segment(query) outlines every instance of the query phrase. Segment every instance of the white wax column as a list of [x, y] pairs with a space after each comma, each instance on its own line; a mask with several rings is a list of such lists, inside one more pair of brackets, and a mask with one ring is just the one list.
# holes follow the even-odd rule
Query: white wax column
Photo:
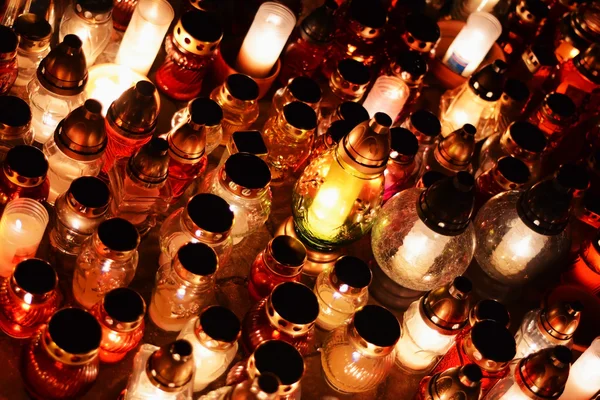
[[596, 393], [600, 391], [600, 337], [597, 337], [590, 346], [577, 360], [571, 367], [565, 389], [559, 400], [590, 400]]
[[129, 25], [125, 33], [116, 58], [116, 64], [124, 65], [143, 75], [147, 75], [162, 44], [163, 40], [174, 17], [174, 11], [170, 4], [164, 0], [140, 0], [135, 9]]
[[396, 77], [386, 76], [380, 76], [376, 81], [373, 87], [369, 93], [363, 104], [364, 107], [368, 112], [372, 119], [377, 112], [382, 112], [388, 115], [394, 120], [402, 109], [409, 95], [409, 89], [405, 83], [400, 79]]
[[267, 77], [277, 60], [296, 24], [296, 19], [292, 11], [288, 8], [281, 4], [273, 2], [266, 2], [261, 5], [245, 38], [237, 58], [236, 67], [239, 71], [255, 78], [262, 78]]
[[444, 64], [458, 74], [464, 77], [469, 77], [478, 67], [502, 32], [501, 23], [492, 15], [485, 12], [475, 12], [469, 16], [466, 24], [456, 37], [448, 49], [443, 59]]

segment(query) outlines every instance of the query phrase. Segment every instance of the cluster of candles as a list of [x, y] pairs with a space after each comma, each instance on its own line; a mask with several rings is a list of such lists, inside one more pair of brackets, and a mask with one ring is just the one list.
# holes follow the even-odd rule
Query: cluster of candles
[[[167, 0], [110, 1], [78, 0], [66, 10], [57, 28], [60, 42], [50, 49], [52, 26], [44, 18], [8, 3], [0, 30], [0, 330], [14, 338], [29, 339], [20, 365], [25, 387], [34, 398], [65, 399], [83, 395], [97, 379], [100, 363], [116, 363], [139, 346], [123, 399], [191, 399], [228, 370], [227, 386], [204, 395], [202, 399], [254, 398], [259, 399], [299, 399], [305, 357], [315, 349], [315, 329], [331, 332], [319, 349], [326, 383], [343, 394], [374, 390], [394, 368], [424, 376], [415, 399], [589, 399], [600, 391], [600, 335], [573, 364], [571, 350], [581, 319], [596, 317], [576, 300], [549, 302], [525, 315], [515, 336], [509, 332], [510, 317], [502, 303], [518, 297], [520, 291], [563, 266], [561, 280], [596, 301], [600, 288], [599, 142], [600, 32], [594, 22], [600, 7], [558, 0], [522, 0], [507, 7], [504, 1], [457, 0], [443, 9], [441, 1], [428, 2], [424, 14], [399, 1], [327, 0], [300, 21], [286, 2], [262, 2], [242, 42], [227, 36], [237, 27], [225, 26], [225, 10], [210, 0], [185, 2], [179, 20]], [[241, 322], [231, 310], [215, 304], [215, 273], [228, 265], [234, 247], [265, 224], [271, 212], [272, 187], [293, 184], [292, 213], [250, 267], [247, 290], [253, 305]], [[150, 302], [128, 287], [137, 272], [139, 243], [155, 226], [159, 232], [159, 266]], [[71, 292], [78, 306], [63, 308], [55, 267], [35, 255], [47, 230], [53, 252], [76, 259]], [[142, 343], [146, 316], [163, 331], [180, 332], [177, 340], [162, 347]], [[166, 133], [156, 132], [161, 105], [159, 92], [182, 104]], [[420, 106], [426, 78], [446, 88], [437, 113]], [[342, 254], [346, 247], [370, 234], [373, 262]], [[269, 116], [260, 130], [253, 130], [260, 115], [259, 99], [273, 92]], [[220, 163], [208, 173], [208, 155], [220, 145], [225, 147]], [[147, 76], [164, 41], [166, 57], [151, 81]], [[27, 102], [8, 92], [26, 85]], [[116, 45], [114, 64], [99, 62]], [[249, 357], [228, 369], [239, 351]], [[452, 20], [436, 20], [446, 9]], [[393, 311], [404, 311], [401, 325]], [[370, 295], [384, 306], [368, 304]], [[278, 78], [282, 88], [270, 90]], [[474, 302], [473, 290], [484, 300]]]

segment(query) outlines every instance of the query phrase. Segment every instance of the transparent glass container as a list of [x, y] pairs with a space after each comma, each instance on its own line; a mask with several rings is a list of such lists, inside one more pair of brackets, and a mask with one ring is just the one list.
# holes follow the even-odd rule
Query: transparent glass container
[[324, 135], [336, 121], [343, 120], [347, 122], [352, 128], [361, 123], [362, 122], [369, 120], [369, 115], [366, 109], [362, 105], [352, 101], [344, 101], [333, 109], [329, 109], [325, 113], [321, 107], [321, 116], [320, 114], [317, 130], [317, 137]]
[[416, 182], [419, 172], [419, 165], [416, 156], [419, 150], [419, 144], [417, 139], [413, 133], [407, 129], [399, 127], [391, 128], [391, 148], [390, 155], [384, 175], [385, 177], [385, 185], [383, 201], [385, 202], [397, 193], [405, 189], [413, 186]]
[[27, 102], [16, 96], [0, 96], [0, 162], [3, 162], [9, 149], [18, 145], [31, 145], [33, 142], [33, 130], [31, 125], [32, 115], [31, 110]]
[[597, 337], [576, 361], [572, 364], [569, 376], [566, 383], [564, 393], [558, 398], [561, 400], [587, 400], [594, 397], [600, 388], [600, 337]]
[[77, 259], [73, 276], [73, 295], [79, 304], [88, 309], [102, 299], [106, 293], [115, 288], [128, 286], [135, 274], [139, 257], [137, 249], [140, 238], [133, 225], [127, 221], [120, 218], [111, 218], [101, 223], [93, 234], [83, 245]]
[[214, 274], [217, 270], [219, 263], [217, 255], [213, 249], [204, 243], [196, 243], [190, 242], [178, 249], [177, 255], [171, 262], [161, 266], [157, 272], [149, 310], [149, 316], [154, 324], [165, 331], [181, 331], [185, 325], [205, 307], [214, 302], [214, 293], [215, 287]]
[[438, 172], [448, 176], [452, 176], [461, 171], [473, 172], [472, 161], [475, 149], [475, 137], [477, 130], [473, 125], [467, 124], [455, 131], [451, 132], [448, 136], [442, 137], [434, 144], [432, 149], [427, 153], [427, 157], [423, 159], [423, 164], [421, 168], [421, 174], [432, 171]]
[[332, 114], [340, 104], [347, 101], [358, 102], [362, 99], [367, 90], [372, 78], [369, 68], [362, 63], [353, 59], [348, 58], [340, 61], [328, 81], [328, 85], [323, 91], [323, 98], [321, 104], [321, 111], [323, 116], [326, 117]]
[[19, 38], [19, 45], [17, 52], [18, 75], [14, 85], [17, 86], [25, 86], [34, 78], [38, 66], [41, 61], [50, 51], [50, 39], [52, 31], [51, 25], [41, 16], [31, 13], [20, 14], [13, 27]]
[[237, 340], [240, 333], [240, 322], [234, 313], [228, 309], [220, 306], [210, 306], [202, 311], [199, 316], [188, 321], [177, 338], [186, 340], [192, 345], [194, 362], [196, 371], [193, 381], [193, 387], [194, 393], [203, 390], [225, 372], [237, 354], [238, 346]]
[[237, 153], [250, 153], [264, 160], [265, 160], [268, 154], [268, 151], [261, 132], [257, 130], [251, 130], [247, 131], [238, 131], [233, 133], [223, 152], [219, 162], [219, 166], [223, 165], [230, 156]]
[[307, 104], [309, 106], [319, 115], [320, 104], [322, 97], [321, 89], [316, 81], [306, 76], [299, 76], [290, 80], [290, 82], [285, 86], [277, 90], [273, 96], [270, 114], [273, 115], [277, 115], [283, 112], [284, 106], [295, 101]]
[[223, 112], [220, 105], [213, 100], [204, 97], [200, 97], [190, 101], [187, 106], [174, 113], [171, 122], [172, 129], [175, 130], [189, 122], [192, 113], [198, 114], [203, 123], [206, 136], [205, 152], [207, 156], [220, 145], [222, 141], [223, 132], [223, 128], [221, 124], [223, 117]]
[[455, 367], [434, 375], [424, 377], [419, 384], [419, 388], [414, 400], [448, 399], [459, 398], [462, 400], [479, 400], [481, 392], [480, 382], [482, 377], [481, 369], [476, 364], [468, 364], [462, 367]]
[[394, 347], [400, 336], [400, 326], [395, 316], [385, 308], [374, 305], [367, 305], [355, 314], [351, 322], [347, 325], [342, 326], [331, 332], [323, 345], [321, 352], [321, 362], [325, 378], [328, 384], [336, 390], [346, 394], [365, 392], [373, 389], [386, 379], [394, 364]]

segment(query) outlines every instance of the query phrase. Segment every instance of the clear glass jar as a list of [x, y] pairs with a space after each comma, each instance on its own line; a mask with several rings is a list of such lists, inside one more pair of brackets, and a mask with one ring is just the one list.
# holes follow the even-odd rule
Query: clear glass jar
[[200, 97], [189, 101], [187, 106], [174, 113], [171, 122], [171, 128], [175, 130], [189, 122], [193, 113], [202, 121], [206, 135], [205, 152], [207, 156], [221, 144], [223, 133], [223, 129], [221, 124], [223, 117], [223, 112], [220, 105], [216, 102], [208, 98]]
[[563, 394], [558, 398], [561, 400], [587, 400], [593, 398], [597, 393], [600, 388], [600, 337], [597, 337], [576, 361], [572, 364]]
[[0, 162], [3, 162], [9, 149], [18, 145], [31, 145], [33, 142], [33, 130], [31, 126], [32, 112], [27, 102], [15, 96], [0, 96]]
[[332, 73], [327, 86], [323, 92], [323, 96], [321, 104], [321, 111], [323, 116], [328, 116], [332, 114], [340, 104], [346, 101], [359, 102], [366, 92], [371, 80], [371, 74], [369, 68], [362, 63], [353, 59], [348, 58], [338, 62], [336, 70]]
[[441, 133], [441, 124], [437, 116], [431, 112], [425, 109], [419, 109], [411, 114], [400, 126], [412, 132], [418, 140], [418, 149], [414, 159], [417, 166], [417, 177], [421, 177], [424, 174], [425, 162], [429, 157], [429, 153], [432, 152]]
[[130, 351], [137, 347], [144, 335], [144, 318], [146, 309], [146, 305], [143, 299], [138, 293], [131, 289], [127, 288], [117, 288], [108, 292], [89, 312], [96, 318], [102, 329], [102, 336], [99, 353], [100, 360], [105, 363], [115, 363], [121, 361], [127, 354]]
[[317, 135], [320, 136], [324, 135], [336, 121], [343, 120], [347, 122], [352, 128], [361, 123], [370, 119], [367, 110], [362, 105], [352, 101], [344, 101], [332, 110], [327, 110], [327, 115], [321, 108], [321, 114], [319, 117], [319, 121], [317, 129]]
[[319, 315], [316, 322], [318, 327], [326, 331], [330, 331], [348, 323], [353, 317], [355, 312], [365, 306], [368, 300], [368, 287], [371, 281], [372, 275], [368, 265], [358, 258], [351, 256], [343, 256], [336, 261], [332, 269], [323, 271], [317, 278], [314, 289], [315, 294], [319, 303]]
[[87, 312], [78, 308], [65, 308], [56, 312], [51, 318], [23, 348], [22, 361], [20, 370], [25, 389], [33, 398], [58, 400], [65, 399], [71, 399], [83, 396], [93, 385], [99, 373], [99, 362], [98, 354], [101, 338], [101, 329], [95, 318]]
[[568, 266], [561, 276], [561, 281], [570, 284], [574, 284], [582, 287], [586, 290], [596, 294], [600, 293], [600, 232], [595, 227], [596, 233], [590, 239], [583, 242], [578, 252], [571, 260]]
[[238, 131], [233, 133], [222, 154], [219, 164], [217, 168], [224, 164], [231, 155], [238, 153], [250, 153], [264, 160], [267, 158], [268, 152], [265, 142], [260, 131], [256, 130], [252, 130], [248, 131]]
[[17, 52], [19, 39], [15, 32], [9, 27], [3, 25], [0, 29], [0, 39], [4, 45], [0, 53], [0, 95], [4, 95], [8, 93], [17, 79], [18, 73], [18, 69]]
[[267, 221], [271, 208], [271, 195], [270, 182], [271, 174], [265, 162], [256, 156], [245, 153], [237, 153], [228, 158], [224, 165], [210, 173], [206, 178], [200, 188], [200, 192], [211, 193], [220, 197], [226, 201], [234, 215], [230, 236], [234, 245], [257, 230]]
[[220, 197], [213, 194], [206, 193], [193, 196], [185, 206], [175, 211], [163, 222], [159, 234], [159, 241], [161, 252], [159, 264], [163, 265], [175, 257], [179, 248], [190, 241], [205, 243], [214, 249], [218, 256], [221, 265], [226, 265], [229, 259], [232, 248], [231, 232], [234, 221], [234, 213], [230, 208], [228, 203]]
[[276, 91], [272, 99], [272, 104], [270, 112], [270, 116], [278, 115], [282, 113], [285, 105], [296, 101], [309, 105], [318, 115], [322, 96], [321, 89], [316, 81], [306, 76], [299, 76], [290, 80], [290, 82], [285, 86]]
[[468, 364], [462, 367], [454, 367], [433, 376], [427, 376], [420, 381], [418, 392], [413, 400], [435, 400], [459, 398], [462, 400], [479, 400], [481, 392], [480, 382], [482, 377], [481, 369], [476, 364]]
[[499, 159], [497, 163], [489, 170], [479, 175], [476, 181], [475, 195], [476, 197], [476, 209], [478, 209], [488, 200], [497, 194], [507, 191], [520, 189], [530, 181], [531, 174], [527, 165], [519, 159], [511, 156], [506, 156]]
[[194, 362], [196, 371], [193, 381], [193, 391], [198, 392], [203, 390], [225, 372], [237, 354], [238, 346], [237, 342], [240, 332], [240, 322], [234, 313], [225, 307], [217, 306], [210, 306], [199, 313], [199, 317], [189, 320], [179, 334], [178, 339], [186, 340], [192, 345]]
[[82, 42], [82, 46], [86, 61], [88, 66], [93, 65], [97, 57], [104, 51], [110, 40], [112, 33], [113, 25], [111, 16], [113, 5], [112, 1], [108, 0], [94, 1], [96, 0], [76, 0], [74, 4], [70, 6], [65, 10], [60, 23], [59, 32], [59, 40], [63, 41], [66, 35], [71, 34], [77, 35]]
[[205, 307], [214, 301], [214, 275], [219, 266], [218, 256], [212, 248], [203, 243], [196, 243], [190, 242], [178, 249], [177, 255], [172, 262], [161, 266], [157, 272], [149, 312], [150, 317], [154, 324], [165, 331], [181, 331], [185, 325]]
[[101, 223], [95, 232], [83, 245], [77, 259], [73, 276], [73, 294], [76, 301], [88, 310], [103, 298], [106, 293], [113, 289], [128, 286], [134, 277], [138, 262], [139, 256], [137, 249], [140, 238], [134, 226], [126, 220], [119, 218], [111, 218]]
[[414, 134], [409, 130], [401, 127], [395, 127], [390, 130], [391, 136], [391, 148], [390, 155], [384, 175], [385, 176], [384, 203], [397, 193], [405, 189], [413, 186], [416, 181], [419, 170], [417, 162], [415, 159], [419, 146], [418, 141]]
[[49, 166], [48, 176], [50, 183], [50, 192], [47, 201], [53, 206], [57, 197], [67, 191], [72, 181], [80, 176], [96, 176], [101, 172], [102, 158], [107, 142], [105, 126], [105, 120], [101, 113], [102, 107], [98, 101], [90, 99], [85, 101], [84, 105], [75, 109], [64, 119], [58, 125], [54, 134], [43, 146], [43, 151], [48, 160]]
[[34, 78], [37, 68], [41, 61], [50, 51], [50, 41], [52, 30], [50, 23], [40, 16], [32, 13], [25, 13], [18, 17], [13, 27], [19, 38], [19, 45], [17, 52], [18, 75], [14, 85], [17, 86], [25, 86]]
[[374, 305], [368, 305], [356, 312], [350, 324], [342, 326], [331, 332], [323, 345], [321, 353], [321, 362], [325, 378], [330, 386], [342, 393], [358, 393], [372, 390], [385, 380], [394, 364], [394, 347], [400, 336], [400, 326], [395, 316], [385, 308]]
[[133, 368], [124, 396], [124, 400], [152, 400], [157, 399], [180, 400], [187, 400], [192, 398], [194, 368], [193, 351], [192, 346], [187, 340], [178, 340], [160, 347], [149, 344], [143, 344], [133, 360]]
[[473, 157], [475, 148], [475, 137], [477, 130], [473, 125], [465, 124], [464, 126], [437, 141], [432, 150], [428, 152], [427, 158], [423, 159], [423, 165], [421, 169], [422, 174], [431, 171], [439, 172], [447, 176], [452, 176], [461, 171], [472, 172], [472, 165], [471, 161]]

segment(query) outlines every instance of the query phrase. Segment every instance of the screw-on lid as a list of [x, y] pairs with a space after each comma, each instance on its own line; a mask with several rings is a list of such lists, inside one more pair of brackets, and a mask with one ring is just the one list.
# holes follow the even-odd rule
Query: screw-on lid
[[506, 133], [512, 140], [516, 143], [518, 147], [530, 153], [533, 153], [538, 155], [542, 153], [546, 146], [547, 141], [542, 131], [534, 125], [525, 121], [516, 121], [509, 126]]
[[83, 214], [89, 216], [96, 216], [104, 214], [108, 210], [110, 198], [110, 191], [106, 183], [97, 177], [89, 176], [83, 176], [73, 180], [67, 192], [67, 198], [69, 203], [74, 209]]
[[136, 85], [127, 90], [116, 100], [111, 104], [108, 110], [106, 119], [112, 127], [118, 129], [123, 135], [139, 138], [150, 137], [156, 128], [159, 111], [159, 99], [156, 95], [156, 87], [149, 81], [142, 80], [137, 82]]
[[48, 169], [48, 162], [42, 151], [32, 146], [26, 145], [19, 145], [10, 149], [7, 153], [5, 161], [5, 169], [8, 168], [13, 173], [20, 177], [26, 178], [29, 180], [40, 180], [36, 184], [40, 184], [46, 176]]
[[443, 334], [454, 334], [464, 327], [467, 322], [470, 309], [470, 293], [472, 289], [472, 282], [467, 278], [462, 276], [458, 276], [450, 283], [428, 293], [422, 298], [419, 310], [423, 319], [427, 325]]
[[223, 36], [223, 30], [220, 22], [215, 18], [213, 13], [202, 11], [194, 8], [183, 13], [181, 17], [174, 28], [173, 33], [175, 41], [186, 51], [196, 55], [207, 56], [216, 51]]
[[564, 346], [556, 346], [554, 347], [546, 348], [530, 355], [520, 361], [515, 372], [515, 380], [518, 386], [526, 393], [531, 393], [537, 398], [551, 399], [560, 397], [564, 389], [569, 374], [572, 357], [571, 350]]
[[257, 100], [259, 93], [259, 88], [256, 82], [250, 77], [246, 75], [240, 74], [233, 74], [227, 77], [225, 85], [231, 96], [239, 100], [244, 101], [253, 101]]
[[317, 117], [315, 111], [305, 103], [298, 101], [294, 101], [284, 106], [283, 113], [286, 121], [294, 128], [304, 130], [312, 130], [316, 128], [317, 122]]
[[400, 337], [400, 325], [397, 319], [390, 311], [383, 307], [375, 305], [367, 305], [355, 313], [353, 320], [353, 324], [360, 337], [370, 344], [379, 347], [391, 347], [396, 344]]
[[354, 256], [343, 256], [336, 261], [333, 268], [333, 273], [336, 279], [336, 284], [338, 287], [344, 284], [355, 289], [362, 289], [368, 287], [372, 278], [372, 274], [370, 269], [364, 261]]
[[565, 125], [572, 120], [576, 113], [576, 106], [572, 99], [568, 95], [560, 93], [554, 92], [546, 95], [542, 107], [542, 111], [555, 122], [561, 125]]
[[196, 195], [191, 198], [186, 207], [187, 213], [194, 224], [201, 230], [212, 233], [222, 233], [230, 231], [234, 220], [234, 214], [229, 205], [226, 201], [217, 195], [206, 193], [202, 193]]
[[298, 76], [300, 77], [293, 78], [288, 87], [293, 97], [297, 100], [304, 103], [313, 104], [317, 103], [321, 100], [322, 94], [320, 87], [315, 80], [305, 76]]
[[19, 37], [19, 48], [32, 52], [41, 52], [47, 49], [50, 44], [52, 29], [51, 24], [42, 17], [32, 13], [26, 13], [19, 16], [16, 20], [13, 28]]
[[247, 131], [237, 131], [232, 134], [232, 140], [238, 153], [249, 153], [260, 157], [264, 156], [268, 154], [268, 150], [265, 144], [264, 140], [260, 131], [255, 130], [251, 130]]
[[199, 125], [214, 126], [220, 124], [223, 118], [223, 112], [221, 106], [213, 100], [209, 98], [196, 98], [189, 103], [188, 107], [191, 119], [194, 123]]
[[341, 77], [346, 81], [352, 84], [359, 85], [364, 85], [368, 84], [371, 78], [369, 70], [364, 64], [360, 62], [350, 58], [342, 59], [338, 64], [337, 69]]
[[151, 383], [165, 392], [176, 392], [189, 383], [193, 377], [194, 371], [193, 349], [191, 344], [186, 340], [178, 340], [161, 347], [151, 355], [147, 362], [146, 369], [146, 374]]
[[0, 60], [12, 59], [16, 56], [16, 52], [18, 45], [19, 41], [18, 37], [13, 30], [6, 26], [0, 25]]
[[5, 96], [0, 96], [0, 137], [7, 138], [12, 138], [19, 137], [29, 132], [31, 126], [32, 114], [28, 103], [18, 97], [7, 95]]
[[270, 253], [276, 262], [288, 267], [301, 267], [305, 263], [307, 254], [305, 246], [297, 239], [291, 236], [281, 235], [272, 239], [269, 245], [270, 247]]
[[482, 373], [480, 367], [475, 364], [467, 364], [462, 367], [454, 367], [433, 376], [429, 382], [427, 395], [429, 395], [428, 399], [435, 400], [451, 400], [455, 399], [468, 400], [478, 400], [480, 396]]
[[117, 325], [120, 323], [130, 329], [132, 324], [136, 327], [140, 324], [144, 317], [146, 308], [144, 300], [136, 291], [128, 288], [117, 288], [108, 292], [103, 299], [103, 306], [105, 311], [112, 320], [112, 324]]
[[391, 67], [393, 74], [403, 80], [404, 82], [415, 85], [420, 83], [426, 75], [428, 68], [427, 57], [420, 53], [413, 51], [408, 51], [400, 53]]
[[431, 112], [425, 109], [421, 109], [416, 111], [411, 114], [410, 118], [410, 122], [412, 126], [417, 132], [412, 132], [419, 138], [423, 136], [431, 138], [437, 137], [441, 132], [441, 124], [437, 116]]
[[[63, 41], [51, 50], [50, 52], [40, 63], [37, 70], [37, 77], [41, 84], [48, 90], [56, 94], [64, 96], [72, 96], [83, 92], [88, 78], [88, 74], [86, 61], [82, 46], [82, 42], [79, 37], [73, 34], [69, 34], [64, 37]], [[5, 40], [0, 40], [3, 44]]]
[[120, 218], [112, 218], [101, 222], [97, 229], [97, 234], [100, 241], [109, 249], [113, 251], [123, 252], [127, 252], [135, 250], [139, 244], [140, 238], [136, 228], [127, 220]]
[[51, 340], [64, 352], [74, 355], [90, 355], [90, 353], [96, 353], [100, 345], [102, 333], [101, 328], [95, 317], [82, 309], [76, 308], [65, 308], [56, 312], [51, 318], [48, 324], [48, 330]]
[[347, 121], [351, 123], [353, 127], [361, 123], [370, 119], [368, 111], [360, 104], [351, 101], [347, 101], [342, 103], [338, 106], [337, 113], [341, 119]]
[[334, 14], [338, 7], [337, 3], [333, 0], [326, 0], [324, 4], [316, 9], [303, 20], [300, 25], [300, 34], [307, 40], [323, 43], [331, 42], [334, 36], [336, 28]]
[[264, 160], [252, 154], [246, 153], [235, 153], [228, 158], [225, 163], [224, 170], [227, 178], [235, 184], [240, 186], [244, 189], [256, 190], [265, 188], [269, 185], [271, 178], [271, 174], [269, 168]]
[[445, 175], [439, 171], [431, 170], [424, 173], [415, 186], [418, 188], [428, 188], [438, 181], [447, 177]]
[[101, 113], [102, 109], [101, 103], [93, 99], [87, 99], [83, 105], [70, 112], [58, 125], [54, 133], [54, 140], [58, 148], [68, 157], [78, 161], [91, 161], [101, 157], [106, 147], [108, 141], [105, 126], [105, 119]]
[[[507, 181], [510, 188], [512, 190], [516, 189], [529, 181], [531, 175], [529, 169], [525, 163], [519, 159], [511, 156], [505, 156], [498, 160], [495, 168], [502, 177]], [[511, 184], [515, 184], [517, 186], [511, 186]]]
[[472, 341], [474, 346], [484, 359], [490, 360], [495, 362], [502, 363], [508, 362], [512, 360], [516, 353], [516, 344], [513, 336], [503, 324], [490, 320], [485, 320], [475, 324], [470, 333]]
[[492, 320], [508, 328], [510, 321], [510, 315], [505, 306], [497, 301], [490, 299], [485, 299], [478, 302], [473, 308], [470, 314], [470, 323], [472, 326], [476, 323], [485, 320]]
[[275, 374], [284, 385], [292, 385], [300, 381], [304, 372], [304, 362], [302, 357], [296, 348], [290, 344], [277, 340], [268, 340], [257, 347], [252, 356], [255, 367], [261, 375], [266, 372]]
[[491, 64], [489, 64], [473, 74], [469, 80], [469, 85], [473, 92], [482, 99], [490, 102], [498, 100], [502, 94], [505, 80], [504, 75], [508, 66], [503, 60], [496, 60]]
[[395, 127], [390, 130], [391, 138], [391, 146], [390, 159], [401, 162], [408, 158], [413, 159], [418, 150], [418, 141], [414, 134], [410, 130], [399, 127]]
[[96, 23], [105, 21], [110, 17], [113, 6], [113, 2], [110, 0], [75, 0], [75, 11], [77, 15], [89, 22]]
[[520, 80], [516, 79], [507, 79], [504, 86], [503, 93], [507, 96], [512, 100], [516, 102], [521, 103], [526, 102], [530, 95], [530, 91], [526, 84]]
[[428, 53], [435, 49], [436, 46], [440, 39], [440, 29], [436, 20], [422, 13], [410, 13], [405, 19], [405, 31], [403, 34], [403, 39], [410, 48], [418, 52], [424, 53]]
[[40, 259], [33, 258], [18, 262], [13, 273], [14, 278], [19, 288], [33, 295], [43, 295], [52, 291], [56, 288], [58, 282], [58, 278], [56, 273], [52, 266], [46, 261]]
[[160, 184], [166, 180], [168, 176], [169, 155], [168, 151], [169, 147], [167, 140], [159, 137], [153, 137], [150, 141], [141, 147], [134, 155], [130, 157], [128, 165], [128, 170], [132, 176], [146, 184]]
[[289, 323], [297, 325], [306, 325], [314, 323], [319, 313], [319, 307], [317, 299], [312, 290], [306, 286], [302, 284], [294, 282], [287, 282], [277, 285], [269, 297], [276, 313]]
[[236, 315], [230, 309], [216, 305], [207, 308], [200, 314], [199, 318], [202, 329], [211, 339], [221, 342], [232, 343], [236, 341], [239, 335], [241, 327], [240, 322]]
[[539, 318], [539, 326], [542, 333], [550, 336], [551, 340], [557, 340], [562, 341], [569, 340], [574, 334], [580, 322], [583, 305], [578, 301], [568, 303], [567, 302], [556, 304], [542, 311]]
[[338, 120], [333, 122], [327, 130], [326, 135], [329, 135], [333, 143], [338, 143], [353, 129], [355, 125], [345, 120]]
[[190, 273], [197, 276], [209, 276], [215, 273], [218, 267], [218, 257], [212, 247], [200, 242], [189, 242], [179, 248], [176, 256], [178, 261], [185, 270]]

